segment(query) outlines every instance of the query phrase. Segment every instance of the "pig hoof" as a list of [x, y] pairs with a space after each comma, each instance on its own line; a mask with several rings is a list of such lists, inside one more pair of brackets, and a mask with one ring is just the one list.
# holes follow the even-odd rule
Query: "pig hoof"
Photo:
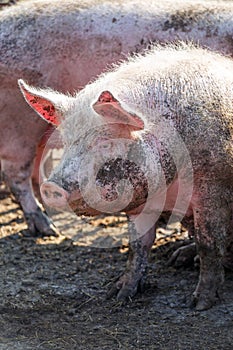
[[191, 305], [192, 308], [195, 308], [196, 311], [203, 311], [211, 308], [211, 307], [216, 303], [209, 300], [201, 299], [200, 300], [196, 301], [198, 300], [193, 301]]
[[48, 217], [39, 209], [34, 213], [32, 213], [25, 215], [28, 226], [28, 228], [32, 236], [43, 236], [41, 237], [48, 236], [52, 236], [56, 237], [60, 236], [58, 231], [54, 226]]
[[212, 297], [205, 295], [197, 297], [194, 294], [191, 304], [191, 308], [195, 308], [196, 311], [203, 311], [209, 309], [214, 305], [215, 305], [217, 301], [219, 298], [217, 292], [216, 295], [213, 297]]
[[109, 299], [115, 297], [119, 301], [126, 301], [133, 297], [137, 292], [137, 287], [127, 286], [121, 287], [117, 285], [113, 285], [107, 294], [107, 299]]
[[115, 297], [119, 301], [125, 301], [129, 300], [137, 294], [137, 292], [141, 292], [144, 290], [145, 284], [144, 278], [142, 278], [138, 280], [129, 280], [128, 276], [123, 275], [114, 283], [107, 294], [107, 299], [109, 299]]

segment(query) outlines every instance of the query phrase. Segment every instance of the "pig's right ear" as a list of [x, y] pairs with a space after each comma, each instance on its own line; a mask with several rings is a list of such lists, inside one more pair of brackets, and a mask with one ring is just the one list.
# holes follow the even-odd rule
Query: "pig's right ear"
[[48, 89], [37, 89], [28, 85], [21, 78], [18, 82], [21, 91], [25, 99], [30, 106], [44, 119], [48, 122], [54, 124], [52, 125], [58, 126], [61, 122], [70, 104], [71, 97], [65, 95]]

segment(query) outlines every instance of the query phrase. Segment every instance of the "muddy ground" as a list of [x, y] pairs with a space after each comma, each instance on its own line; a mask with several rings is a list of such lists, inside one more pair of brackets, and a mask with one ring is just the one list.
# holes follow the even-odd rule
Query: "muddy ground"
[[[89, 350], [95, 349], [104, 350], [126, 349], [189, 350], [193, 349], [228, 350], [233, 349], [233, 273], [227, 271], [220, 302], [208, 311], [197, 312], [189, 308], [189, 300], [198, 278], [198, 269], [192, 264], [187, 267], [168, 267], [166, 263], [173, 250], [184, 241], [188, 233], [181, 230], [159, 231], [159, 239], [152, 249], [146, 289], [143, 294], [139, 294], [124, 306], [115, 300], [106, 300], [106, 295], [110, 282], [124, 270], [128, 253], [126, 237], [127, 225], [124, 214], [117, 217], [79, 218], [72, 233], [71, 227], [57, 238], [29, 238], [22, 212], [6, 188], [2, 185], [0, 195], [0, 346], [0, 350], [68, 349]], [[65, 220], [61, 220], [63, 227], [65, 229]]]

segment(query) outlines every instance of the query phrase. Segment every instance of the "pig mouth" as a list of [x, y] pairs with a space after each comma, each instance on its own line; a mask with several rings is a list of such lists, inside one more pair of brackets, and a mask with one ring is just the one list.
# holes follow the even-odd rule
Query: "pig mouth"
[[[114, 211], [108, 211], [106, 208], [106, 211], [96, 208], [93, 207], [87, 203], [85, 201], [81, 195], [77, 198], [77, 197], [72, 197], [72, 201], [71, 198], [68, 203], [69, 204], [69, 208], [78, 216], [82, 215], [87, 216], [92, 216], [104, 214], [109, 213]], [[131, 211], [142, 206], [146, 201], [146, 197], [144, 196], [139, 197], [141, 198], [137, 197], [138, 198], [133, 197], [132, 201], [129, 202], [126, 207], [122, 208], [121, 212], [125, 212], [126, 213]], [[106, 200], [103, 197], [103, 202], [104, 200], [106, 204]], [[119, 210], [116, 210], [115, 213], [119, 212]], [[109, 202], [111, 206], [111, 201], [109, 201]]]
[[69, 206], [74, 213], [78, 216], [84, 215], [85, 216], [93, 216], [102, 214], [102, 212], [95, 209], [90, 206], [81, 198], [71, 201], [69, 201]]
[[92, 216], [101, 214], [101, 212], [93, 208], [84, 200], [83, 196], [80, 191], [81, 190], [73, 190], [68, 199], [68, 203], [67, 203], [70, 209], [78, 216], [83, 215], [88, 216]]

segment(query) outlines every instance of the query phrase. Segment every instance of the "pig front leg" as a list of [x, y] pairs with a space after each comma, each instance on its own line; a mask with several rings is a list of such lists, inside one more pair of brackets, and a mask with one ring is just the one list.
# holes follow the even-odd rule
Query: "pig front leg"
[[51, 222], [49, 218], [43, 213], [34, 196], [32, 191], [31, 180], [30, 178], [32, 169], [32, 161], [25, 162], [25, 156], [23, 160], [19, 159], [17, 160], [15, 159], [11, 161], [7, 160], [2, 160], [2, 169], [4, 177], [6, 182], [10, 188], [16, 199], [19, 203], [23, 211], [30, 233], [35, 236], [39, 234], [43, 236], [57, 236], [58, 232]]
[[110, 298], [116, 295], [117, 299], [123, 301], [134, 296], [139, 290], [142, 291], [144, 287], [145, 280], [148, 263], [148, 256], [156, 236], [155, 225], [144, 235], [138, 238], [134, 238], [138, 236], [133, 222], [129, 222], [129, 234], [130, 238], [129, 255], [125, 271], [123, 275], [114, 283], [107, 296]]
[[[227, 202], [230, 198], [227, 194], [227, 190], [223, 188], [218, 189], [214, 186], [208, 186], [206, 191], [203, 185], [199, 187], [204, 191], [201, 193], [202, 198], [198, 199], [193, 208], [194, 215], [195, 235], [197, 250], [200, 260], [200, 268], [199, 281], [194, 293], [193, 294], [193, 303], [199, 311], [207, 309], [211, 307], [215, 303], [218, 298], [218, 291], [224, 280], [224, 269], [222, 263], [226, 248], [227, 237], [230, 227], [230, 220], [231, 214]], [[205, 197], [202, 193], [206, 193]]]

